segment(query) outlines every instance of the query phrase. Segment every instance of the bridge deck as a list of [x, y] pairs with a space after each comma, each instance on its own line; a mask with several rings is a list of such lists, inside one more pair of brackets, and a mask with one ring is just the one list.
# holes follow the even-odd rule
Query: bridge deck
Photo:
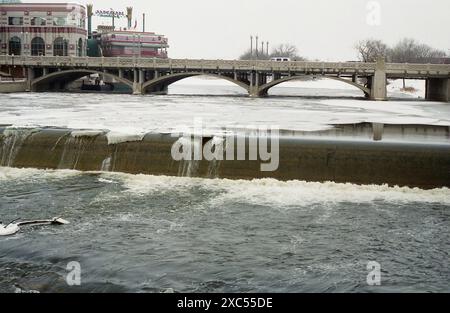
[[[216, 70], [234, 72], [243, 72], [254, 71], [270, 73], [284, 73], [331, 74], [350, 75], [357, 74], [370, 76], [375, 72], [377, 63], [348, 62], [310, 62], [298, 61], [286, 62], [264, 61], [218, 60], [172, 59], [121, 58], [65, 57], [58, 57], [36, 56], [28, 57], [0, 56], [0, 65], [13, 65], [41, 67], [49, 67], [90, 68], [104, 68], [127, 69], [132, 68], [141, 69], [170, 70], [203, 71]], [[450, 65], [430, 64], [407, 64], [385, 63], [386, 76], [392, 78], [413, 78], [446, 77], [450, 78]]]

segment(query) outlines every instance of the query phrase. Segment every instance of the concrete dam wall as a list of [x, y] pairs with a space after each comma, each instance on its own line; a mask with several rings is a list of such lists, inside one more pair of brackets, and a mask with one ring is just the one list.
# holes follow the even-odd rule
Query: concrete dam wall
[[[250, 135], [237, 135], [232, 147], [228, 144], [222, 153], [232, 154], [233, 158], [224, 157], [224, 160], [174, 160], [172, 151], [184, 137], [175, 137], [170, 134], [150, 133], [134, 141], [110, 142], [106, 131], [76, 131], [68, 129], [20, 129], [4, 126], [0, 128], [0, 165], [10, 167], [48, 169], [71, 169], [83, 171], [109, 171], [142, 174], [212, 178], [245, 179], [272, 178], [285, 181], [290, 180], [299, 180], [319, 182], [331, 181], [341, 183], [370, 184], [384, 184], [425, 188], [450, 187], [450, 140], [449, 127], [427, 126], [372, 125], [362, 124], [342, 126], [316, 133], [282, 132], [279, 139], [278, 167], [272, 171], [261, 171], [261, 164], [267, 164], [267, 160], [252, 151], [251, 144], [256, 139]], [[218, 138], [213, 136], [205, 136], [192, 139], [192, 149], [201, 149], [208, 145], [213, 151]], [[238, 141], [245, 143], [246, 151], [239, 156]], [[426, 144], [422, 143], [421, 138], [429, 138]], [[267, 148], [275, 148], [271, 142]]]

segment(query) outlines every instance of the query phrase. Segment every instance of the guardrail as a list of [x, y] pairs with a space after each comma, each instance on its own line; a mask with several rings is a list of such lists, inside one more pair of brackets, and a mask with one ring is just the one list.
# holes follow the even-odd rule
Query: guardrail
[[[0, 57], [0, 65], [46, 66], [58, 66], [106, 68], [128, 68], [161, 69], [225, 70], [247, 70], [272, 71], [314, 71], [318, 72], [323, 71], [356, 72], [373, 72], [376, 68], [376, 63], [348, 62], [319, 62], [297, 61], [284, 62], [252, 60], [214, 60], [192, 59], [155, 59], [131, 57], [112, 57], [108, 58], [102, 57], [62, 57], [58, 56], [54, 57], [46, 56], [14, 56], [4, 55]], [[402, 74], [426, 72], [450, 76], [450, 65], [430, 64], [406, 64], [386, 63], [386, 72], [393, 74]]]

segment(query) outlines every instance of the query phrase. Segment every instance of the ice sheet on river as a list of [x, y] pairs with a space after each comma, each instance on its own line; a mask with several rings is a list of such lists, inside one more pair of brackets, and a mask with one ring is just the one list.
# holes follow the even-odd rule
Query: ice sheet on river
[[[281, 129], [305, 131], [316, 131], [331, 128], [330, 124], [354, 124], [364, 122], [399, 124], [423, 124], [445, 126], [450, 126], [450, 107], [447, 103], [427, 102], [411, 98], [382, 102], [369, 101], [356, 98], [335, 99], [312, 97], [301, 98], [297, 97], [274, 97], [251, 99], [247, 97], [178, 95], [158, 96], [142, 96], [98, 94], [39, 93], [3, 94], [0, 106], [0, 124], [9, 124], [18, 127], [48, 126], [78, 129], [102, 129], [111, 131], [111, 140], [125, 136], [141, 135], [150, 132], [177, 132], [193, 126], [195, 118], [201, 119], [203, 124], [213, 132], [226, 127], [231, 128], [239, 126], [277, 126]], [[194, 87], [206, 94], [211, 90], [218, 90], [225, 94], [232, 94], [240, 88], [233, 86], [206, 86]], [[348, 96], [361, 96], [358, 91], [349, 90], [347, 85], [340, 83], [347, 88], [335, 91], [344, 92]], [[301, 87], [321, 85], [317, 82], [301, 82]], [[179, 92], [193, 87], [188, 84], [183, 87], [177, 87]], [[318, 90], [319, 94], [324, 90], [333, 91], [332, 89], [317, 89], [311, 88], [308, 90]]]

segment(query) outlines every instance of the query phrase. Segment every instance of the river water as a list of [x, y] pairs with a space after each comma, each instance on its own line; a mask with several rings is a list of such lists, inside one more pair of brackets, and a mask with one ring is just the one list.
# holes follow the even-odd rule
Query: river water
[[[17, 235], [0, 238], [0, 292], [30, 291], [45, 292], [382, 292], [450, 292], [450, 190], [446, 188], [431, 190], [327, 183], [283, 182], [268, 179], [250, 181], [212, 180], [183, 177], [162, 177], [113, 173], [17, 169], [2, 167], [0, 171], [0, 220], [6, 222], [20, 217], [25, 220], [60, 216], [72, 223], [62, 226], [24, 227]], [[119, 132], [152, 131], [176, 128], [179, 123], [189, 123], [198, 113], [209, 123], [231, 123], [233, 115], [239, 123], [277, 123], [286, 128], [313, 129], [327, 126], [328, 120], [400, 119], [425, 120], [433, 124], [445, 124], [450, 116], [445, 105], [402, 99], [383, 106], [353, 98], [361, 95], [353, 90], [323, 91], [333, 94], [341, 91], [344, 98], [332, 101], [313, 89], [307, 98], [276, 97], [262, 100], [228, 96], [238, 90], [226, 86], [227, 96], [193, 96], [199, 88], [185, 85], [173, 88], [179, 95], [163, 97], [132, 97], [124, 95], [30, 94], [1, 95], [0, 124], [110, 129]], [[78, 262], [81, 270], [81, 286], [69, 286], [66, 280], [69, 262]], [[377, 262], [381, 268], [381, 286], [368, 286], [369, 262]]]

